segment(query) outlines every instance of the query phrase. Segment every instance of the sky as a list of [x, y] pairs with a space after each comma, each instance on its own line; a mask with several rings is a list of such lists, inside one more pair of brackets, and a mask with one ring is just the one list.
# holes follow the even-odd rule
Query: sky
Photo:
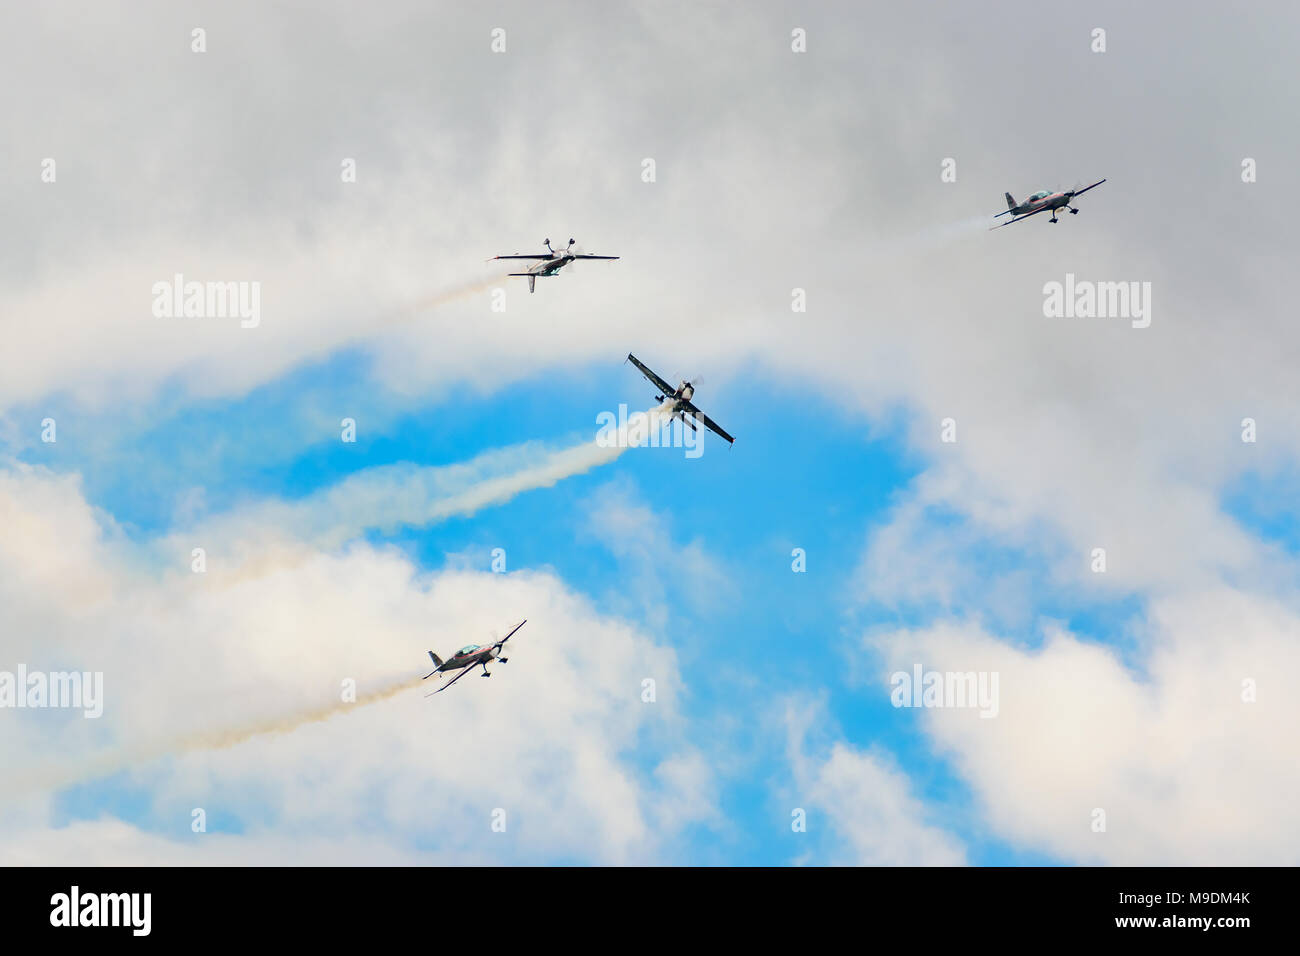
[[[1294, 239], [1281, 193], [1300, 135], [1278, 116], [1299, 92], [1289, 39], [1300, 25], [1295, 5], [848, 3], [392, 3], [52, 3], [17, 11], [0, 41], [7, 194], [0, 282], [0, 863], [39, 864], [1293, 865], [1300, 861], [1300, 706], [1286, 675], [1300, 674], [1300, 434], [1295, 425]], [[736, 444], [707, 435], [698, 449], [598, 445], [600, 417], [657, 405], [628, 352], [694, 395]], [[102, 710], [5, 704], [4, 679], [19, 673], [99, 675]], [[258, 289], [257, 312], [161, 315], [155, 287], [176, 277]], [[1145, 314], [1048, 316], [1050, 283], [1137, 283]], [[523, 619], [504, 663], [429, 698], [428, 655], [493, 641]], [[897, 676], [917, 673], [976, 676], [996, 692], [986, 706], [899, 706]], [[492, 255], [537, 252], [546, 238], [619, 260], [579, 263], [528, 288]], [[1054, 225], [1043, 215], [991, 232], [1008, 194], [1066, 190], [1106, 179]]]

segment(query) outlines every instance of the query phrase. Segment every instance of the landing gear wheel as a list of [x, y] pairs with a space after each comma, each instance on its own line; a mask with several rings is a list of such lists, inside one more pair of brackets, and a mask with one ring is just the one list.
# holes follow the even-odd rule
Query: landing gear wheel
[[1077, 215], [1079, 211], [1080, 210], [1072, 208], [1070, 211], [1072, 215], [1073, 214]]

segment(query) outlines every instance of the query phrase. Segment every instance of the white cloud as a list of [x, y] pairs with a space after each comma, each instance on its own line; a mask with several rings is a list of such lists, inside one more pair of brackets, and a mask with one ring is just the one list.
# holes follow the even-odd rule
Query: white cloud
[[[217, 833], [180, 836], [151, 833], [111, 817], [90, 821], [80, 821], [58, 828], [41, 828], [7, 833], [3, 859], [8, 866], [273, 866], [295, 865], [318, 866], [379, 865], [411, 866], [428, 865], [429, 855], [416, 852], [398, 842], [389, 844], [367, 837], [317, 837], [309, 840], [270, 832], [256, 831], [238, 835]], [[454, 850], [439, 855], [438, 862], [449, 864], [472, 864], [480, 861], [458, 856]]]
[[[15, 731], [1, 736], [9, 826], [28, 832], [41, 817], [40, 783], [81, 781], [124, 767], [153, 797], [147, 826], [168, 841], [187, 836], [193, 806], [251, 821], [268, 820], [275, 835], [301, 834], [305, 845], [374, 829], [376, 859], [390, 859], [392, 845], [413, 845], [482, 860], [541, 860], [561, 856], [605, 862], [655, 859], [680, 822], [710, 814], [695, 803], [709, 788], [698, 774], [655, 772], [655, 767], [693, 766], [674, 703], [680, 681], [674, 655], [625, 623], [603, 616], [551, 574], [419, 573], [397, 552], [358, 545], [337, 553], [298, 551], [294, 562], [270, 561], [244, 575], [194, 575], [186, 567], [163, 574], [135, 566], [130, 549], [101, 530], [74, 481], [21, 465], [0, 474], [0, 514], [24, 516], [26, 532], [0, 542], [5, 658], [35, 667], [103, 670], [106, 702], [100, 721], [56, 710], [0, 712]], [[399, 674], [421, 675], [427, 648], [442, 653], [481, 640], [524, 617], [530, 622], [511, 642], [510, 664], [497, 666], [491, 682], [468, 676], [449, 692], [426, 700], [418, 689], [281, 734], [263, 735], [226, 749], [185, 749], [168, 743], [316, 708], [337, 700], [346, 677], [366, 687]], [[651, 708], [640, 697], [643, 678], [656, 678], [659, 701]], [[490, 814], [497, 807], [507, 810], [507, 833], [490, 832]], [[661, 800], [680, 809], [666, 816], [653, 807]], [[44, 845], [31, 833], [24, 846]]]
[[702, 539], [694, 537], [682, 545], [673, 540], [677, 529], [672, 515], [658, 513], [639, 501], [628, 484], [615, 482], [600, 487], [588, 505], [585, 531], [610, 550], [620, 563], [622, 584], [608, 599], [642, 615], [651, 629], [661, 634], [669, 624], [671, 607], [678, 606], [688, 611], [712, 610], [735, 603], [739, 590], [728, 569], [708, 552]]
[[[1300, 332], [1294, 320], [1289, 223], [1265, 186], [1239, 182], [1239, 158], [1295, 155], [1297, 128], [1274, 118], [1298, 82], [1281, 42], [1296, 11], [1276, 9], [1274, 21], [1211, 14], [1170, 18], [1157, 8], [1115, 10], [1111, 30], [1141, 55], [1090, 56], [1082, 39], [1061, 30], [1012, 63], [989, 62], [1006, 24], [1038, 15], [1031, 2], [1001, 20], [955, 10], [951, 33], [920, 52], [870, 38], [929, 34], [918, 11], [808, 11], [809, 54], [791, 55], [784, 11], [760, 6], [744, 22], [690, 5], [550, 23], [551, 8], [506, 5], [512, 52], [492, 58], [477, 15], [391, 8], [362, 22], [327, 4], [304, 35], [294, 13], [211, 11], [212, 52], [196, 58], [167, 18], [144, 6], [120, 20], [26, 9], [11, 26], [10, 69], [42, 77], [52, 49], [81, 68], [3, 94], [16, 156], [6, 268], [0, 311], [12, 318], [0, 366], [0, 410], [66, 393], [102, 413], [148, 402], [169, 384], [192, 396], [234, 396], [352, 343], [375, 354], [374, 375], [418, 404], [487, 390], [620, 357], [637, 341], [664, 342], [662, 360], [707, 370], [713, 388], [739, 372], [828, 399], [875, 422], [904, 408], [908, 442], [931, 466], [867, 558], [872, 599], [964, 604], [987, 583], [987, 570], [961, 564], [976, 543], [1027, 549], [1055, 584], [1088, 594], [1153, 596], [1153, 623], [1198, 646], [1198, 620], [1158, 614], [1237, 587], [1230, 603], [1243, 620], [1272, 621], [1275, 600], [1290, 604], [1291, 563], [1224, 515], [1218, 497], [1237, 475], [1296, 462], [1293, 370]], [[16, 536], [54, 544], [9, 553], [8, 652], [52, 652], [46, 632], [93, 630], [100, 660], [141, 669], [178, 638], [197, 655], [184, 686], [200, 685], [201, 661], [234, 675], [244, 654], [288, 667], [308, 656], [226, 641], [229, 628], [289, 634], [327, 586], [357, 601], [320, 603], [353, 630], [374, 623], [372, 592], [348, 590], [353, 574], [409, 603], [401, 560], [368, 550], [305, 559], [289, 568], [277, 552], [228, 592], [261, 596], [257, 621], [207, 594], [140, 586], [134, 556], [71, 490], [44, 479], [7, 505]], [[488, 254], [515, 251], [560, 227], [623, 261], [546, 281], [534, 297], [509, 285], [508, 312], [494, 315], [472, 287]], [[1065, 275], [1154, 283], [1152, 328], [1042, 318], [1041, 286]], [[263, 325], [153, 319], [149, 288], [178, 270], [194, 278], [263, 281]], [[1087, 173], [1111, 178], [1061, 227], [1035, 221], [974, 239], [946, 228], [1040, 183]], [[1168, 676], [1168, 712], [1190, 718], [1205, 671]], [[1053, 137], [1007, 116], [1046, 114], [1068, 101], [1080, 135]], [[919, 519], [932, 507], [964, 516], [973, 531], [953, 549]], [[1187, 99], [1179, 50], [1217, 49], [1197, 80], [1214, 98]], [[1069, 739], [1034, 739], [1041, 764], [1069, 776]], [[1122, 709], [1139, 707], [1125, 672], [1096, 667]], [[1283, 640], [1260, 643], [1258, 669], [1283, 673], [1291, 653]], [[1272, 780], [1277, 742], [1260, 747], [1243, 783]], [[35, 159], [48, 149], [61, 161], [58, 186], [35, 182]], [[256, 586], [275, 575], [297, 603], [272, 602]], [[339, 159], [359, 155], [355, 189], [338, 183]], [[1096, 690], [1067, 672], [1060, 694], [1078, 700]], [[1005, 587], [1002, 606], [1026, 611], [1027, 587]], [[405, 306], [432, 297], [446, 304], [411, 322]], [[1109, 574], [1090, 575], [1085, 555], [1105, 546]], [[108, 611], [136, 623], [140, 635], [100, 625]], [[939, 444], [938, 422], [956, 418], [959, 442]], [[940, 183], [939, 160], [957, 157], [958, 183]], [[793, 286], [808, 290], [809, 312], [788, 311]], [[1259, 421], [1259, 443], [1238, 440], [1244, 416]], [[657, 183], [638, 180], [645, 155], [659, 160]], [[1195, 216], [1172, 207], [1170, 196], [1196, 196]], [[0, 420], [7, 441], [33, 424]], [[446, 75], [489, 80], [461, 83], [447, 100]], [[564, 95], [537, 97], [539, 76]], [[68, 507], [58, 515], [41, 503], [52, 494]], [[1040, 822], [1039, 837], [1074, 845]], [[360, 66], [337, 83], [340, 61]]]
[[912, 783], [887, 753], [861, 750], [836, 740], [824, 757], [809, 750], [808, 738], [815, 725], [826, 722], [824, 709], [816, 705], [790, 703], [787, 708], [788, 755], [794, 774], [795, 789], [791, 796], [807, 813], [807, 832], [799, 837], [817, 848], [805, 854], [802, 859], [839, 865], [903, 866], [926, 865], [952, 866], [965, 864], [965, 852], [959, 840], [933, 823], [931, 810], [912, 791]]
[[[982, 813], [999, 836], [1022, 848], [1047, 851], [1073, 862], [1133, 865], [1286, 865], [1300, 861], [1300, 821], [1288, 796], [1300, 785], [1300, 751], [1293, 728], [1300, 726], [1300, 705], [1289, 684], [1300, 671], [1300, 619], [1289, 608], [1259, 596], [1224, 589], [1154, 601], [1138, 639], [1141, 673], [1129, 669], [1112, 648], [1088, 643], [1060, 630], [1051, 631], [1040, 650], [1017, 649], [974, 626], [955, 623], [880, 635], [869, 642], [885, 657], [876, 690], [887, 696], [887, 673], [920, 664], [928, 670], [999, 673], [999, 713], [987, 720], [974, 709], [907, 710], [974, 792]], [[1258, 684], [1257, 702], [1243, 702], [1243, 680]], [[1105, 811], [1106, 832], [1091, 829], [1096, 808]]]

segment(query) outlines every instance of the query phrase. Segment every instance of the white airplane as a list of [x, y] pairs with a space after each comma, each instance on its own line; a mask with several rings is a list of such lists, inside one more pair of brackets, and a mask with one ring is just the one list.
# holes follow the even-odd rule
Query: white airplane
[[1024, 203], [1018, 203], [1009, 192], [1004, 195], [1009, 209], [998, 214], [994, 218], [1010, 214], [1015, 218], [991, 228], [998, 228], [1014, 223], [1043, 211], [1051, 211], [1052, 215], [1049, 221], [1053, 223], [1057, 222], [1057, 209], [1068, 208], [1071, 214], [1077, 214], [1079, 210], [1071, 205], [1072, 199], [1107, 181], [1104, 179], [1085, 188], [1054, 193], [1044, 189], [1028, 197]]
[[544, 277], [557, 275], [560, 269], [576, 260], [614, 260], [620, 258], [616, 256], [602, 256], [576, 253], [571, 250], [575, 242], [572, 237], [564, 251], [558, 252], [552, 249], [549, 238], [543, 242], [549, 252], [542, 254], [518, 254], [492, 257], [496, 260], [510, 259], [531, 260], [538, 260], [537, 264], [525, 272], [507, 273], [512, 276], [527, 276], [530, 294], [535, 291], [535, 279], [540, 276]]
[[691, 382], [683, 381], [675, 388], [636, 358], [633, 354], [629, 353], [627, 360], [632, 362], [642, 374], [660, 390], [661, 394], [656, 395], [655, 400], [660, 402], [671, 401], [670, 416], [679, 420], [693, 431], [699, 430], [690, 418], [694, 418], [730, 444], [734, 444], [734, 438], [719, 426], [696, 406], [692, 402], [695, 390]]
[[427, 697], [445, 690], [476, 666], [482, 666], [481, 677], [491, 677], [486, 665], [494, 660], [503, 664], [509, 660], [501, 655], [504, 645], [526, 622], [525, 620], [511, 630], [504, 638], [491, 644], [479, 645], [467, 645], [445, 661], [430, 650], [428, 653], [436, 668], [423, 678], [427, 679], [436, 675], [440, 678], [447, 672], [459, 670], [458, 674], [436, 691], [425, 695]]

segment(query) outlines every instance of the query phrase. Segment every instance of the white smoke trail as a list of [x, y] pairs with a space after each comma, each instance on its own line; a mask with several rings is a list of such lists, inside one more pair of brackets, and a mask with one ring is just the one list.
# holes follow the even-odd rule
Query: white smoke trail
[[[305, 537], [255, 551], [229, 572], [214, 571], [210, 579], [215, 586], [224, 587], [299, 563], [317, 553], [313, 547], [349, 539], [365, 528], [431, 524], [507, 502], [522, 492], [552, 485], [618, 459], [628, 448], [637, 447], [668, 420], [667, 403], [646, 413], [644, 421], [631, 417], [608, 442], [593, 441], [560, 450], [542, 451], [532, 444], [483, 456], [487, 461], [445, 469], [425, 468], [401, 474], [347, 480], [316, 499], [293, 507], [298, 531], [309, 531]], [[8, 774], [0, 783], [0, 797], [15, 797], [97, 779], [169, 756], [232, 747], [260, 735], [288, 733], [311, 722], [318, 722], [391, 697], [421, 684], [423, 678], [409, 676], [386, 681], [357, 696], [355, 702], [329, 702], [298, 711], [116, 750], [70, 767], [56, 767]], [[321, 525], [322, 516], [337, 515], [337, 508], [348, 514], [348, 521]], [[503, 459], [517, 463], [513, 470], [484, 476], [482, 471], [500, 467]], [[473, 479], [452, 493], [439, 493], [440, 486], [468, 478]], [[254, 527], [271, 517], [263, 511], [252, 518]], [[186, 532], [184, 541], [195, 541], [194, 532]]]
[[668, 418], [665, 405], [648, 411], [642, 424], [633, 416], [605, 441], [594, 440], [557, 450], [533, 442], [487, 452], [468, 462], [444, 466], [392, 465], [368, 469], [296, 502], [265, 502], [217, 517], [201, 526], [168, 536], [160, 545], [160, 551], [188, 553], [194, 542], [204, 542], [209, 552], [217, 547], [240, 552], [246, 561], [264, 570], [266, 559], [276, 563], [295, 553], [307, 554], [312, 548], [336, 548], [370, 529], [391, 533], [403, 527], [424, 527], [508, 502], [523, 492], [548, 487], [617, 460], [624, 452], [645, 442], [649, 430], [660, 429]]
[[987, 231], [989, 226], [994, 223], [991, 216], [981, 215], [943, 223], [929, 224], [914, 232], [902, 236], [883, 238], [877, 241], [868, 253], [874, 263], [916, 256], [931, 252], [962, 239], [975, 237]]
[[378, 682], [369, 690], [358, 693], [353, 701], [336, 700], [295, 711], [252, 720], [244, 724], [162, 739], [149, 744], [117, 749], [71, 766], [50, 767], [7, 773], [0, 782], [0, 798], [17, 798], [38, 792], [70, 786], [113, 775], [166, 757], [233, 747], [259, 736], [288, 733], [310, 723], [319, 722], [364, 706], [386, 700], [422, 684], [423, 676], [407, 675]]
[[491, 275], [444, 288], [407, 305], [395, 309], [370, 322], [349, 337], [347, 341], [353, 345], [370, 339], [378, 332], [415, 320], [437, 308], [484, 292], [503, 283], [507, 276], [495, 272]]
[[[637, 434], [636, 422], [621, 427], [616, 440], [604, 443], [594, 441], [546, 454], [538, 461], [511, 473], [489, 478], [456, 494], [431, 500], [421, 511], [404, 517], [390, 516], [390, 523], [428, 525], [456, 516], [470, 515], [488, 506], [504, 504], [523, 492], [553, 486], [562, 480], [582, 474], [614, 461], [630, 448], [640, 444], [645, 438]], [[655, 408], [646, 413], [652, 429], [662, 424], [663, 408]]]
[[434, 293], [393, 313], [380, 321], [384, 324], [391, 324], [413, 319], [425, 312], [446, 304], [486, 291], [505, 282], [506, 276], [500, 272], [493, 275]]

